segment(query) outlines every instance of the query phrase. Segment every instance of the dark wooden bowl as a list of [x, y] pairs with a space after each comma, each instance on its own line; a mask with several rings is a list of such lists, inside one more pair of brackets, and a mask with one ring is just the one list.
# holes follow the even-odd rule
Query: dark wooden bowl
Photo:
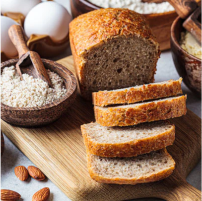
[[[163, 51], [164, 50], [170, 49], [170, 32], [171, 26], [174, 20], [177, 16], [176, 12], [175, 11], [171, 11], [171, 12], [160, 13], [148, 14], [143, 14], [146, 18], [147, 19], [150, 26], [154, 35], [155, 35], [160, 45], [160, 49]], [[82, 14], [98, 9], [102, 8], [98, 6], [89, 2], [86, 0], [71, 0], [71, 10], [73, 18], [74, 18]]]
[[[54, 72], [58, 74], [59, 76], [63, 78], [65, 86], [67, 90], [67, 93], [61, 98], [55, 101], [54, 102], [41, 107], [31, 107], [25, 108], [11, 107], [2, 103], [1, 104], [1, 118], [5, 121], [13, 125], [27, 127], [39, 126], [48, 124], [58, 119], [74, 101], [76, 96], [76, 79], [72, 72], [60, 64], [56, 62], [44, 59], [42, 59], [43, 65], [44, 63], [45, 68], [49, 69]], [[8, 67], [16, 64], [18, 60], [19, 59], [14, 59], [1, 63], [1, 72], [4, 67]]]
[[198, 58], [192, 55], [187, 52], [180, 46], [181, 32], [184, 32], [185, 30], [182, 26], [183, 21], [182, 19], [178, 17], [173, 23], [172, 27], [171, 28], [171, 50], [174, 63], [179, 75], [182, 77], [184, 82], [190, 90], [191, 90], [199, 97], [201, 97], [201, 60]]
[[3, 155], [4, 149], [4, 139], [2, 131], [1, 132], [1, 157]]

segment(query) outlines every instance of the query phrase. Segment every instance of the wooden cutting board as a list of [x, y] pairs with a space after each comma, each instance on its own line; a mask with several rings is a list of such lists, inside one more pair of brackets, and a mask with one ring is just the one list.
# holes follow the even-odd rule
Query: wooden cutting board
[[[168, 151], [172, 155], [176, 162], [176, 168], [173, 174], [168, 178], [159, 182], [144, 184], [139, 184], [134, 186], [128, 185], [118, 185], [100, 184], [92, 180], [89, 176], [86, 164], [86, 157], [84, 145], [80, 130], [80, 125], [94, 121], [94, 117], [92, 104], [84, 100], [78, 95], [74, 103], [62, 117], [57, 121], [48, 126], [37, 128], [22, 128], [12, 126], [3, 121], [1, 122], [2, 130], [11, 141], [37, 166], [45, 173], [47, 177], [59, 187], [68, 197], [74, 201], [117, 201], [147, 197], [154, 197], [161, 198], [172, 201], [200, 201], [201, 192], [186, 182], [186, 177], [198, 162], [201, 156], [201, 119], [192, 112], [188, 110], [187, 115], [171, 121], [176, 124], [176, 139], [173, 146], [168, 147]], [[72, 56], [58, 61], [74, 73]]]

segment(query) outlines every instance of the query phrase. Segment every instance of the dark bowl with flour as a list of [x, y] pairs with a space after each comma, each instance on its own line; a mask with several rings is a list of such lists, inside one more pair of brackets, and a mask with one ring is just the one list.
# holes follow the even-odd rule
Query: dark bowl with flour
[[[50, 69], [52, 71], [56, 73], [63, 79], [66, 90], [66, 94], [59, 99], [49, 104], [39, 107], [26, 107], [22, 108], [18, 107], [12, 107], [1, 103], [1, 119], [12, 125], [26, 127], [34, 127], [39, 126], [46, 125], [58, 119], [66, 110], [73, 102], [76, 97], [76, 79], [72, 72], [60, 64], [56, 62], [44, 59], [42, 59], [42, 61], [46, 69]], [[1, 73], [3, 69], [3, 68], [12, 66], [14, 65], [15, 66], [18, 60], [19, 59], [14, 59], [1, 63]]]
[[201, 98], [201, 72], [202, 60], [190, 54], [181, 47], [180, 43], [181, 37], [181, 33], [186, 31], [185, 30], [182, 25], [183, 21], [179, 16], [173, 23], [171, 30], [171, 50], [173, 59], [176, 69], [178, 73], [183, 79], [183, 81], [189, 89], [193, 92], [200, 98]]

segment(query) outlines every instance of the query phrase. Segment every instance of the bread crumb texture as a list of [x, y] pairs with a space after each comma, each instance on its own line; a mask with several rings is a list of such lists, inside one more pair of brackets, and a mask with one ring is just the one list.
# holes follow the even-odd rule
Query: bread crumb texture
[[140, 139], [146, 139], [153, 136], [157, 136], [158, 135], [166, 132], [170, 130], [174, 125], [166, 121], [156, 121], [158, 122], [153, 122], [140, 124], [135, 126], [121, 127], [108, 127], [102, 126], [96, 123], [91, 123], [83, 125], [86, 129], [88, 138], [89, 138], [93, 141], [99, 143], [107, 143], [111, 144], [122, 143], [128, 142]]
[[88, 166], [90, 174], [92, 178], [99, 182], [109, 183], [124, 184], [131, 184], [144, 183], [156, 181], [168, 177], [173, 171], [175, 167], [175, 162], [165, 148], [164, 150], [161, 150], [147, 154], [136, 156], [138, 157], [126, 158], [106, 158], [88, 154]]
[[159, 121], [153, 122], [140, 124], [135, 126], [123, 127], [105, 127], [100, 125], [96, 123], [91, 123], [82, 125], [81, 128], [82, 133], [85, 145], [88, 149], [91, 154], [100, 156], [105, 157], [132, 157], [161, 149], [173, 144], [175, 137], [175, 126], [167, 121]]
[[100, 90], [110, 90], [150, 83], [154, 82], [154, 76], [156, 69], [156, 64], [160, 54], [159, 45], [152, 33], [144, 17], [136, 12], [126, 9], [115, 9], [110, 8], [106, 9], [102, 9], [93, 11], [82, 15], [74, 19], [70, 24], [70, 42], [73, 56], [81, 93], [82, 96], [87, 99], [92, 99], [92, 92], [96, 92]]

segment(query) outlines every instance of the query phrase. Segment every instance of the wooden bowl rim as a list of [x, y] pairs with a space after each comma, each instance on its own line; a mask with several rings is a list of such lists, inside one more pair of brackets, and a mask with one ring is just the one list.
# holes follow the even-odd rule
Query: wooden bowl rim
[[[95, 9], [105, 9], [102, 7], [98, 6], [95, 4], [94, 4], [87, 0], [78, 0], [81, 2], [87, 6], [88, 6]], [[173, 11], [171, 11], [159, 13], [144, 14], [142, 14], [142, 15], [154, 17], [155, 16], [167, 15], [171, 14], [176, 13], [175, 10]]]
[[175, 32], [175, 28], [178, 21], [182, 19], [179, 17], [177, 17], [174, 21], [171, 27], [171, 39], [177, 48], [181, 51], [188, 57], [201, 63], [202, 61], [202, 60], [198, 58], [193, 55], [190, 54], [181, 47], [177, 40]]
[[[21, 107], [23, 108], [9, 106], [1, 102], [1, 107], [5, 108], [6, 110], [19, 111], [37, 111], [46, 110], [51, 108], [56, 107], [60, 104], [67, 100], [67, 99], [71, 97], [71, 96], [75, 91], [77, 87], [77, 84], [76, 79], [73, 73], [62, 65], [56, 62], [50, 60], [44, 59], [42, 59], [43, 63], [49, 64], [50, 65], [55, 66], [60, 69], [61, 69], [66, 72], [65, 73], [66, 76], [71, 79], [71, 86], [69, 86], [69, 90], [67, 90], [66, 94], [62, 97], [57, 100], [54, 101], [54, 102], [47, 104], [43, 106], [37, 107]], [[5, 67], [9, 67], [9, 64], [12, 63], [17, 63], [18, 59], [11, 59], [2, 63], [1, 64], [1, 69]], [[61, 77], [64, 79], [65, 79], [65, 77]]]

